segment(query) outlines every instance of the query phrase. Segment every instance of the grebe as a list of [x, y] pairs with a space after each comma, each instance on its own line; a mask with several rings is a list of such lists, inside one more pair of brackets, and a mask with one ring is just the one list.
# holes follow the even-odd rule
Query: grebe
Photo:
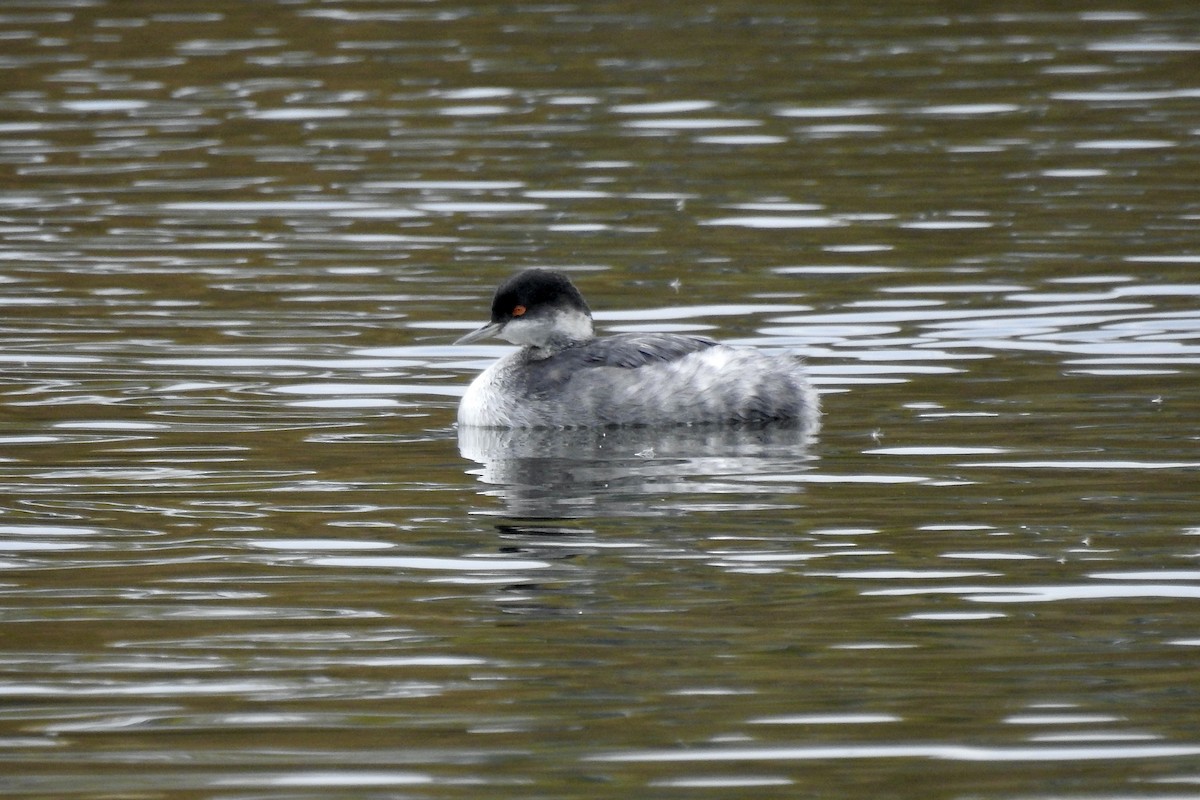
[[455, 344], [468, 344], [493, 335], [522, 347], [489, 367], [470, 384], [458, 408], [459, 426], [502, 428], [584, 428], [623, 425], [653, 426], [787, 421], [813, 426], [819, 418], [819, 400], [799, 359], [787, 354], [770, 354], [753, 348], [724, 345], [705, 337], [664, 333], [626, 333], [598, 339], [594, 334], [591, 313], [582, 295], [563, 273], [541, 269], [526, 269], [502, 283], [494, 295], [489, 323], [459, 339]]

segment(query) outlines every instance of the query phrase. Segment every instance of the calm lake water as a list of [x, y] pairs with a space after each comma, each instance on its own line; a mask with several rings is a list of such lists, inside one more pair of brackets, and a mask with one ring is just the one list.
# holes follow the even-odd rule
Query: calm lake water
[[[879, 4], [767, 2], [490, 4], [483, 2], [16, 0], [0, 9], [0, 798], [637, 797], [1176, 798], [1200, 796], [1200, 15], [1195, 2]], [[814, 437], [779, 428], [457, 435], [453, 410], [468, 380], [507, 349], [449, 343], [484, 320], [495, 283], [527, 265], [570, 270], [607, 330], [689, 331], [805, 355], [824, 398], [824, 425]]]

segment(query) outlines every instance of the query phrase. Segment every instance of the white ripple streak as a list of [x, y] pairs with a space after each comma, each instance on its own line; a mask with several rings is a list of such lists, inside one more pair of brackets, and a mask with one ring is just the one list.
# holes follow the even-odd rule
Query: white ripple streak
[[741, 748], [638, 751], [594, 756], [588, 760], [615, 762], [701, 762], [724, 761], [775, 761], [913, 758], [966, 762], [1062, 762], [1124, 759], [1167, 758], [1200, 755], [1200, 745], [1145, 745], [1078, 747], [984, 747], [932, 743], [911, 745], [859, 745], [800, 747], [753, 747]]

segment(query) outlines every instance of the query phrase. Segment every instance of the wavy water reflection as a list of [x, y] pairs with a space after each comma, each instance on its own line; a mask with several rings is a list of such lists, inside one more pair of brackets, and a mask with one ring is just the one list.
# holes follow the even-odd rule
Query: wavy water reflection
[[759, 426], [682, 426], [671, 428], [613, 428], [568, 430], [463, 428], [458, 431], [460, 453], [483, 466], [479, 480], [499, 487], [487, 493], [504, 501], [503, 513], [511, 517], [658, 516], [725, 507], [748, 509], [787, 508], [795, 504], [793, 476], [812, 469], [810, 450], [816, 432], [805, 426], [775, 424]]

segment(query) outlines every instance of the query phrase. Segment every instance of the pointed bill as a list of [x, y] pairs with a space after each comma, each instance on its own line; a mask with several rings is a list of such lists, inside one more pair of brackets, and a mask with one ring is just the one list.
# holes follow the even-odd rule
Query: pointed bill
[[492, 322], [466, 334], [454, 342], [455, 345], [468, 344], [497, 334], [502, 328], [504, 324], [497, 322]]

